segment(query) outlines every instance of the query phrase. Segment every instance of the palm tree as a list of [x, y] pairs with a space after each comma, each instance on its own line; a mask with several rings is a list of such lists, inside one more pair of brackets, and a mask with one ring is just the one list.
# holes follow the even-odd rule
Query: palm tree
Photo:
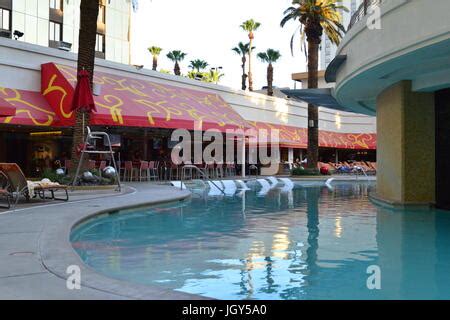
[[267, 74], [267, 81], [268, 85], [267, 90], [269, 96], [273, 96], [273, 66], [272, 64], [276, 62], [281, 56], [280, 52], [276, 50], [272, 49], [267, 49], [267, 51], [265, 52], [261, 52], [257, 55], [260, 60], [266, 63], [268, 63]]
[[213, 83], [218, 84], [219, 82], [225, 74], [220, 72], [220, 70], [213, 68], [213, 70], [212, 68], [208, 74], [207, 72], [207, 78], [206, 76], [205, 82]]
[[148, 50], [152, 56], [153, 58], [153, 63], [152, 70], [156, 71], [157, 69], [158, 62], [158, 58], [162, 50], [162, 48], [155, 46], [151, 46], [153, 47], [148, 48]]
[[[334, 43], [338, 45], [345, 31], [341, 23], [341, 16], [340, 11], [349, 11], [346, 7], [341, 5], [341, 0], [293, 0], [292, 6], [285, 10], [284, 17], [280, 23], [282, 28], [289, 21], [294, 21], [298, 20], [300, 24], [299, 28], [302, 41], [302, 47], [306, 46], [305, 39], [307, 43], [308, 86], [308, 88], [318, 88], [318, 64], [319, 46], [321, 42], [321, 38], [324, 30], [330, 40]], [[316, 169], [318, 160], [318, 137], [319, 133], [318, 124], [318, 108], [312, 104], [308, 104], [308, 146], [307, 159], [309, 168]], [[291, 40], [291, 49], [293, 52], [293, 46], [294, 34]]]
[[209, 64], [204, 60], [198, 59], [191, 61], [189, 66], [192, 70], [196, 70], [198, 73], [202, 70], [206, 68]]
[[180, 62], [185, 58], [187, 54], [182, 52], [182, 51], [177, 50], [173, 50], [167, 54], [167, 58], [168, 58], [173, 62], [175, 63], [174, 70], [174, 74], [180, 76], [181, 74], [179, 63]]
[[250, 91], [253, 91], [252, 64], [251, 65], [252, 60], [252, 47], [254, 36], [254, 32], [259, 28], [261, 24], [257, 22], [252, 19], [246, 21], [241, 24], [241, 28], [245, 31], [248, 32], [249, 42], [249, 54], [248, 52], [249, 60], [249, 70], [248, 74], [249, 88]]
[[[242, 56], [242, 90], [246, 90], [246, 84], [247, 76], [245, 68], [247, 59], [246, 58], [249, 53], [250, 49], [250, 45], [250, 43], [244, 44], [241, 42], [239, 42], [238, 46], [231, 49], [239, 55]], [[254, 50], [255, 48], [256, 47], [252, 47], [251, 49]]]
[[[90, 82], [92, 87], [95, 56], [96, 36], [98, 12], [99, 12], [99, 0], [81, 0], [80, 7], [80, 16], [79, 43], [77, 67], [78, 71], [87, 70], [90, 75]], [[90, 114], [83, 111], [77, 111], [75, 117], [75, 123], [73, 133], [73, 142], [71, 154], [71, 158], [74, 166], [77, 167], [79, 162], [80, 156], [78, 150], [79, 145], [83, 143], [84, 123], [89, 124], [90, 118]]]
[[[84, 70], [89, 71], [91, 87], [93, 82], [93, 77], [95, 58], [95, 53], [97, 30], [97, 22], [100, 4], [100, 0], [81, 0], [80, 7], [80, 18], [78, 56], [77, 67], [78, 71]], [[80, 156], [78, 153], [78, 146], [83, 142], [84, 122], [89, 124], [90, 118], [88, 112], [84, 116], [84, 121], [82, 111], [78, 111], [75, 116], [75, 123], [73, 133], [73, 142], [71, 154], [71, 158], [74, 166], [78, 166]], [[138, 4], [138, 0], [132, 0], [132, 4], [133, 10], [137, 10]]]

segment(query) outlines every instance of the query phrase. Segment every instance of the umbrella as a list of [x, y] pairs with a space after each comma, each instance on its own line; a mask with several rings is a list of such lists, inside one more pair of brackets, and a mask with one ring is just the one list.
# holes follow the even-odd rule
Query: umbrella
[[75, 89], [72, 103], [71, 107], [71, 111], [76, 111], [80, 110], [84, 111], [82, 117], [83, 115], [83, 137], [84, 135], [84, 121], [85, 117], [84, 112], [88, 112], [97, 111], [95, 105], [90, 83], [89, 72], [84, 69], [78, 73], [78, 79], [77, 84]]

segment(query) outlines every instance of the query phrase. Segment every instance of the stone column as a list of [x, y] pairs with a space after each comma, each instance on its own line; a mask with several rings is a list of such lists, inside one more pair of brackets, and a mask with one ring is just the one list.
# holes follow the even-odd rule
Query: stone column
[[378, 168], [377, 177], [377, 193], [376, 198], [398, 205], [427, 205], [435, 202], [435, 122], [434, 93], [427, 93], [411, 92], [411, 81], [402, 81], [387, 89], [377, 97], [377, 164]]
[[294, 149], [292, 148], [288, 148], [288, 162], [290, 165], [291, 168], [292, 166], [292, 165], [294, 162], [295, 161], [294, 156]]

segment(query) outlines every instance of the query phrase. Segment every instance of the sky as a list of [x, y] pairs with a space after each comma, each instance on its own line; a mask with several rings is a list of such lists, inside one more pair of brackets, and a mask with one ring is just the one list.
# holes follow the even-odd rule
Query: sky
[[290, 44], [291, 36], [298, 26], [297, 22], [289, 22], [284, 28], [280, 28], [280, 22], [283, 16], [283, 11], [292, 4], [290, 0], [160, 0], [139, 0], [139, 10], [133, 14], [132, 23], [132, 64], [141, 65], [151, 70], [152, 64], [152, 58], [146, 48], [154, 45], [162, 47], [163, 51], [159, 59], [159, 68], [173, 70], [173, 64], [165, 55], [172, 50], [181, 50], [189, 54], [181, 65], [182, 73], [187, 73], [189, 62], [195, 59], [202, 59], [207, 61], [211, 67], [223, 67], [224, 76], [219, 84], [235, 88], [241, 88], [241, 57], [231, 50], [239, 41], [248, 42], [248, 35], [240, 27], [242, 22], [251, 18], [261, 23], [261, 27], [255, 33], [253, 63], [254, 90], [260, 89], [267, 83], [266, 76], [267, 65], [258, 60], [255, 54], [270, 48], [279, 50], [282, 56], [274, 66], [274, 85], [278, 87], [293, 87], [292, 73], [306, 71], [304, 54], [300, 49], [298, 36], [293, 57], [291, 53]]

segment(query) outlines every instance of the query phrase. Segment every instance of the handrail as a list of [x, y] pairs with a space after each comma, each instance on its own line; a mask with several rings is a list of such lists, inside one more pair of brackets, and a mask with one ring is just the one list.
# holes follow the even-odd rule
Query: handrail
[[206, 176], [204, 172], [200, 170], [197, 166], [193, 165], [186, 165], [184, 166], [183, 166], [181, 170], [182, 170], [181, 175], [181, 180], [180, 189], [183, 190], [183, 184], [184, 178], [183, 180], [184, 169], [195, 169], [203, 178], [203, 180], [205, 180], [209, 181], [218, 189], [225, 195], [225, 193], [224, 189], [221, 188], [213, 181], [207, 176]]
[[347, 32], [358, 22], [362, 20], [368, 13], [368, 9], [372, 6], [378, 6], [385, 2], [385, 0], [363, 0], [363, 1], [359, 7], [356, 11], [352, 16], [349, 24], [347, 30]]
[[353, 169], [353, 173], [354, 172], [356, 173], [355, 178], [356, 176], [356, 180], [358, 180], [358, 174], [360, 170], [363, 173], [367, 180], [369, 179], [369, 178], [366, 171], [363, 167], [359, 166], [357, 166]]

